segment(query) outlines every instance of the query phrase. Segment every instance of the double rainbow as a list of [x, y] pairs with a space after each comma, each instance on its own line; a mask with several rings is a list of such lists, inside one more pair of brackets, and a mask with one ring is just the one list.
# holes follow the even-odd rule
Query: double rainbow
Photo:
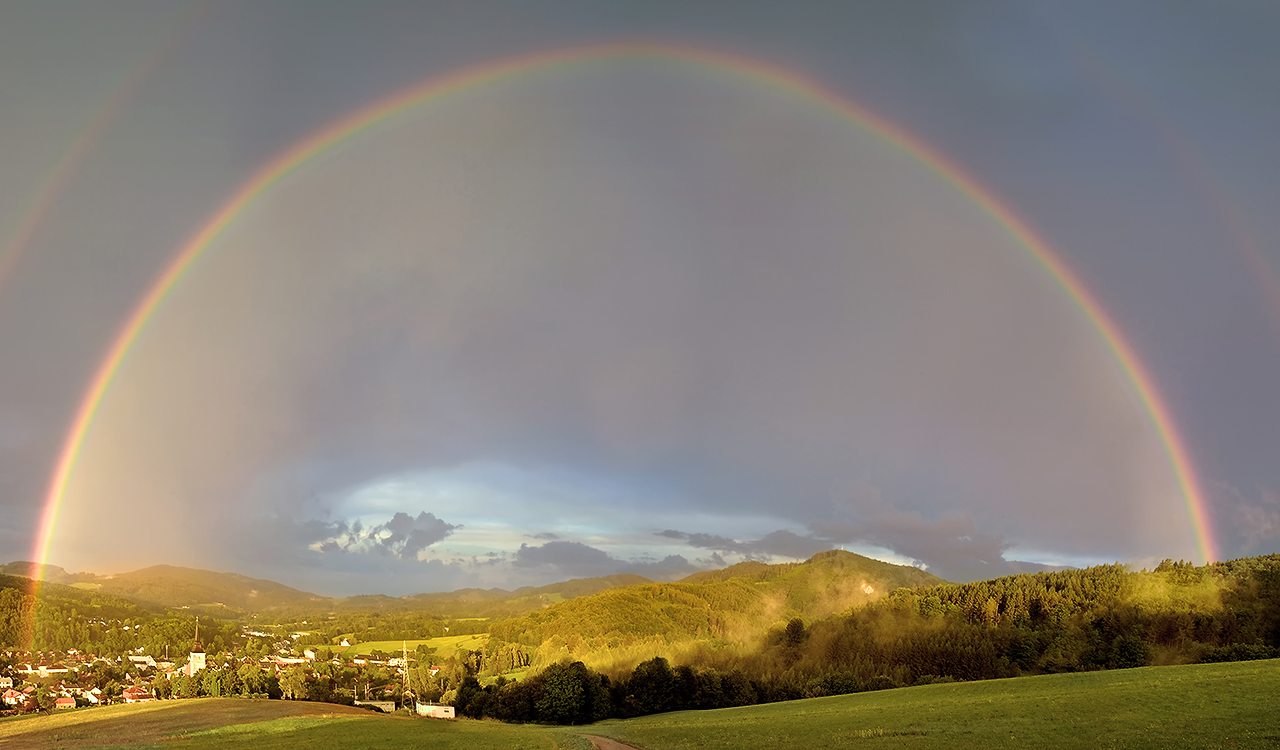
[[1152, 379], [1113, 320], [1052, 248], [995, 196], [953, 162], [911, 134], [821, 84], [783, 67], [738, 55], [665, 44], [625, 42], [541, 52], [468, 67], [397, 93], [341, 118], [292, 146], [257, 171], [181, 249], [142, 298], [109, 348], [81, 402], [61, 452], [47, 494], [32, 560], [45, 564], [67, 487], [101, 404], [127, 355], [160, 306], [193, 264], [251, 203], [283, 178], [321, 154], [369, 128], [423, 104], [490, 83], [556, 68], [627, 59], [662, 60], [723, 71], [801, 96], [909, 154], [969, 198], [1029, 252], [1059, 286], [1103, 340], [1139, 400], [1166, 455], [1180, 491], [1200, 558], [1207, 562], [1217, 558], [1205, 500], [1184, 442]]

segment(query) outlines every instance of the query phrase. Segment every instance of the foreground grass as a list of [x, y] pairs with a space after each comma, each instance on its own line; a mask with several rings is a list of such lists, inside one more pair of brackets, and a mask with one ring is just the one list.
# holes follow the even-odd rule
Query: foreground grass
[[588, 750], [591, 744], [568, 729], [467, 721], [444, 721], [377, 714], [361, 709], [318, 703], [217, 698], [208, 698], [77, 710], [49, 715], [0, 720], [0, 748], [35, 750], [70, 748], [169, 750], [197, 750], [252, 747], [256, 750], [355, 750], [386, 747], [429, 747], [440, 750]]
[[937, 685], [714, 711], [677, 713], [570, 728], [391, 717], [334, 705], [302, 702], [206, 699], [80, 710], [48, 716], [0, 720], [0, 746], [26, 749], [143, 747], [155, 750], [202, 750], [251, 746], [258, 750], [353, 750], [388, 746], [486, 750], [586, 750], [589, 746], [579, 732], [609, 737], [649, 750], [792, 748], [815, 750], [831, 747], [1040, 748], [1259, 748], [1280, 746], [1280, 659], [1243, 663], [1165, 667]]
[[1180, 666], [1043, 676], [969, 683], [953, 683], [706, 712], [681, 712], [592, 725], [588, 731], [652, 750], [755, 748], [809, 748], [859, 746], [978, 748], [1229, 748], [1280, 747], [1280, 659], [1240, 663]]

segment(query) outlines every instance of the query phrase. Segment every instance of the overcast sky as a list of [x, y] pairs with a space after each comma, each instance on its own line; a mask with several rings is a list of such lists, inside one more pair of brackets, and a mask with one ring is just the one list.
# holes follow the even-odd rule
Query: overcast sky
[[[265, 191], [219, 235], [159, 307], [113, 378], [70, 479], [47, 562], [104, 574], [164, 563], [240, 572], [330, 595], [533, 584], [620, 571], [667, 579], [745, 559], [783, 562], [840, 546], [963, 581], [1045, 566], [1199, 558], [1193, 525], [1150, 413], [1089, 317], [1023, 245], [968, 195], [917, 158], [810, 95], [731, 68], [648, 56], [607, 56], [496, 79], [416, 106], [342, 142]], [[57, 461], [93, 378], [130, 315], [180, 248], [267, 162], [310, 134], [393, 93], [475, 65], [545, 51], [634, 39], [749, 57], [836, 91], [943, 154], [1042, 236], [1099, 301], [1152, 377], [1200, 480], [1219, 558], [1280, 551], [1280, 94], [1280, 6], [1258, 2], [457, 2], [0, 2], [0, 558], [30, 560]]]

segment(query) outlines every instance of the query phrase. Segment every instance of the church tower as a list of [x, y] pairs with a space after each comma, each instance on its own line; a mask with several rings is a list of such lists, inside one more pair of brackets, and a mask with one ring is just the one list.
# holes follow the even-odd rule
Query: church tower
[[198, 615], [196, 618], [195, 637], [186, 671], [188, 677], [192, 677], [200, 670], [206, 668], [206, 656], [203, 645], [200, 643], [198, 628]]

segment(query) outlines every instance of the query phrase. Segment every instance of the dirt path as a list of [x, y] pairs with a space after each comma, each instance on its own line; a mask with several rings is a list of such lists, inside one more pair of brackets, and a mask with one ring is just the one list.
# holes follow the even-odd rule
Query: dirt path
[[582, 736], [591, 741], [597, 750], [640, 750], [633, 746], [605, 737], [583, 734]]

